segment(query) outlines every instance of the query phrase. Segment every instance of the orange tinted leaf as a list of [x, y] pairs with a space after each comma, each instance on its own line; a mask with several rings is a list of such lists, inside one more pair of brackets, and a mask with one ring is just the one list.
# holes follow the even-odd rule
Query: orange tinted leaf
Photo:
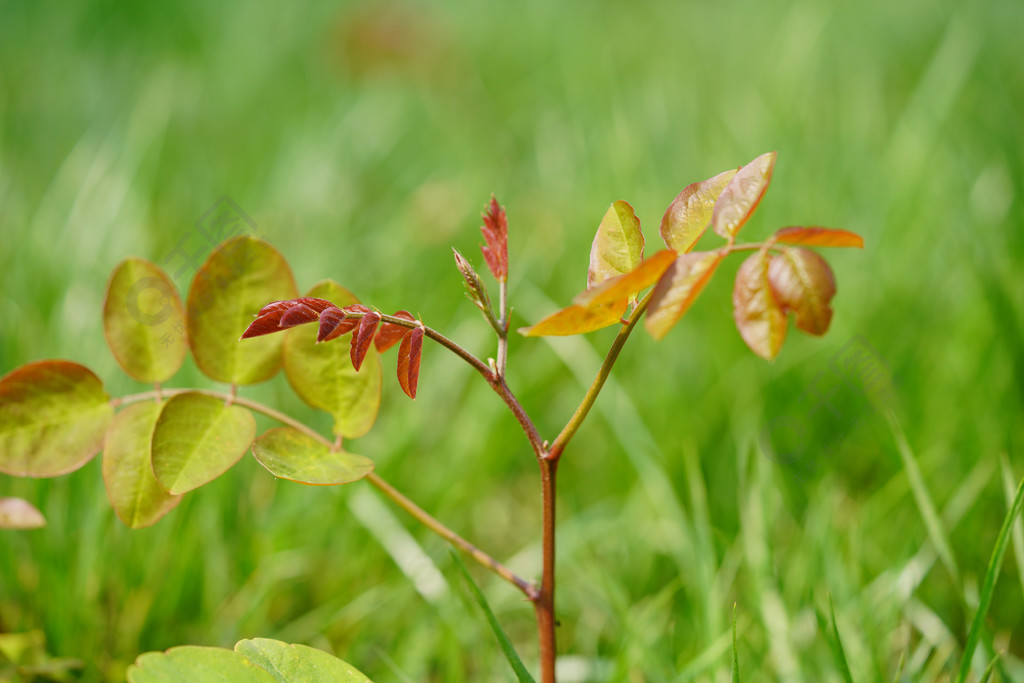
[[480, 228], [487, 243], [481, 249], [489, 268], [495, 278], [500, 281], [505, 281], [507, 277], [508, 258], [507, 249], [507, 218], [504, 208], [500, 206], [494, 196], [492, 195], [487, 211], [481, 215], [485, 224]]
[[719, 197], [714, 208], [712, 222], [715, 232], [726, 239], [732, 240], [756, 208], [770, 183], [777, 153], [771, 152], [757, 157], [738, 171], [729, 182]]
[[779, 229], [774, 235], [776, 242], [826, 247], [856, 247], [863, 248], [864, 244], [863, 238], [859, 235], [848, 230], [817, 227], [805, 227], [796, 226]]
[[380, 319], [380, 314], [374, 311], [370, 311], [363, 316], [353, 335], [350, 350], [350, 356], [354, 369], [358, 372], [366, 355], [372, 344]]
[[598, 304], [588, 307], [574, 305], [561, 310], [545, 318], [532, 327], [517, 330], [525, 336], [564, 336], [585, 333], [606, 327], [615, 323], [619, 323], [628, 303], [627, 299], [623, 298], [619, 301], [602, 304]]
[[[378, 351], [382, 353], [389, 349], [395, 344], [402, 340], [413, 329], [408, 327], [382, 322], [374, 340], [375, 345]], [[409, 311], [401, 310], [392, 315], [395, 317], [410, 321], [416, 320]]]
[[679, 256], [664, 273], [652, 293], [645, 322], [645, 327], [651, 336], [659, 340], [663, 338], [687, 311], [706, 285], [724, 256], [717, 252], [695, 252]]
[[707, 180], [691, 184], [682, 190], [669, 206], [661, 222], [660, 233], [668, 247], [680, 253], [689, 252], [703, 234], [711, 220], [716, 201], [728, 183], [736, 174], [738, 169], [730, 169]]
[[786, 316], [774, 294], [768, 280], [769, 258], [767, 251], [762, 249], [744, 261], [737, 273], [733, 295], [734, 319], [741, 336], [750, 349], [763, 358], [771, 360], [777, 355], [785, 339], [786, 333]]
[[635, 269], [628, 273], [605, 280], [595, 287], [587, 290], [574, 298], [574, 303], [585, 307], [597, 304], [605, 304], [632, 297], [642, 290], [655, 283], [676, 258], [676, 252], [669, 250], [663, 250], [645, 260]]
[[640, 265], [643, 259], [644, 238], [640, 229], [640, 223], [631, 206], [627, 202], [619, 200], [612, 204], [602, 219], [592, 244], [587, 287], [592, 288], [606, 280], [632, 271]]
[[397, 365], [398, 380], [403, 390], [410, 398], [415, 399], [419, 373], [424, 332], [423, 327], [417, 327], [402, 338]]
[[820, 336], [828, 330], [833, 312], [829, 304], [836, 292], [833, 272], [824, 258], [810, 250], [798, 248], [784, 248], [782, 252], [771, 259], [768, 269], [768, 279], [775, 297], [785, 311], [791, 310], [795, 313], [797, 326], [807, 333]]

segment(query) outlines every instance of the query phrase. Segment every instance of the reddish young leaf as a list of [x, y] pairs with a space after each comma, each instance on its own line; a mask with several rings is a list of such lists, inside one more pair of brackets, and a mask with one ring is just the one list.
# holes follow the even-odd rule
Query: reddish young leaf
[[577, 305], [587, 307], [599, 304], [605, 304], [633, 297], [642, 290], [657, 282], [666, 269], [675, 261], [677, 254], [672, 250], [663, 250], [645, 260], [632, 271], [619, 276], [607, 279], [596, 286], [576, 296], [573, 301]]
[[716, 201], [728, 183], [736, 174], [739, 169], [730, 169], [707, 180], [691, 184], [682, 190], [669, 206], [663, 217], [660, 228], [660, 233], [668, 247], [682, 254], [690, 251], [703, 234], [711, 220]]
[[380, 321], [380, 314], [374, 311], [370, 311], [363, 316], [351, 338], [350, 356], [354, 369], [358, 372], [366, 355], [370, 348], [377, 330], [378, 325]]
[[613, 203], [606, 212], [599, 226], [592, 244], [587, 284], [588, 289], [593, 288], [608, 279], [631, 272], [643, 262], [643, 251], [645, 242], [640, 226], [640, 222], [630, 204], [621, 200]]
[[750, 349], [763, 358], [771, 361], [777, 355], [785, 339], [787, 328], [786, 315], [773, 292], [768, 279], [769, 255], [767, 251], [762, 249], [745, 260], [737, 272], [733, 294], [734, 319], [741, 336]]
[[[325, 311], [333, 309], [338, 312], [366, 312], [371, 310], [367, 307], [356, 303], [341, 310], [328, 300], [310, 297], [304, 297], [295, 299], [271, 302], [262, 308], [256, 318], [242, 334], [241, 339], [265, 335], [317, 320]], [[358, 321], [354, 318], [350, 326], [339, 326], [336, 322], [330, 328], [334, 333], [329, 339], [335, 338], [354, 328]], [[321, 331], [325, 328], [321, 324]]]
[[403, 337], [401, 342], [397, 364], [397, 372], [398, 380], [403, 390], [411, 399], [415, 400], [419, 373], [424, 332], [423, 327], [416, 327]]
[[282, 312], [296, 305], [303, 305], [319, 313], [335, 305], [331, 302], [324, 299], [309, 297], [301, 297], [299, 298], [282, 301], [276, 301], [269, 303], [265, 306], [257, 313], [257, 317], [273, 312], [281, 311]]
[[348, 318], [343, 310], [336, 307], [331, 307], [322, 312], [320, 316], [320, 323], [317, 338], [317, 343], [330, 341], [340, 336], [353, 330], [359, 324], [359, 319], [355, 318]]
[[319, 315], [316, 311], [303, 304], [299, 303], [292, 306], [287, 309], [282, 316], [278, 324], [280, 328], [288, 328], [314, 321], [318, 319]]
[[732, 240], [756, 208], [770, 183], [777, 153], [771, 152], [759, 156], [741, 168], [729, 182], [717, 200], [713, 211], [712, 222], [715, 232], [724, 238]]
[[679, 256], [664, 273], [652, 293], [645, 322], [645, 326], [649, 334], [657, 340], [662, 339], [688, 310], [711, 278], [724, 255], [716, 252], [693, 252]]
[[618, 301], [602, 304], [595, 304], [589, 307], [574, 305], [563, 309], [550, 315], [531, 327], [521, 328], [518, 331], [525, 336], [565, 336], [585, 333], [606, 327], [613, 324], [619, 323], [628, 303], [628, 299], [624, 298]]
[[487, 245], [480, 247], [493, 277], [500, 281], [507, 280], [508, 255], [507, 250], [507, 218], [504, 208], [499, 205], [496, 198], [492, 195], [487, 211], [481, 214], [484, 222], [481, 229]]
[[768, 269], [768, 279], [775, 297], [785, 311], [791, 310], [795, 313], [797, 327], [810, 334], [820, 336], [828, 330], [833, 313], [829, 303], [836, 293], [833, 271], [823, 257], [812, 251], [800, 248], [784, 248], [782, 252], [771, 259]]
[[780, 229], [774, 234], [775, 241], [783, 243], [827, 247], [854, 247], [863, 248], [864, 244], [863, 238], [859, 235], [848, 230], [826, 228], [814, 226], [810, 227], [795, 226]]
[[[389, 349], [395, 344], [402, 340], [413, 328], [383, 322], [380, 327], [374, 340], [375, 345], [378, 351], [382, 353]], [[410, 321], [415, 321], [415, 319], [409, 311], [401, 310], [392, 315], [395, 317]]]

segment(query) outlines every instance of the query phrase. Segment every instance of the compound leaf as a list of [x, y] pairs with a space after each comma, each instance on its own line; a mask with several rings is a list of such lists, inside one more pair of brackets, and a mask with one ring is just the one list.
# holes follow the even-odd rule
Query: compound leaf
[[188, 351], [185, 321], [185, 309], [175, 285], [160, 267], [145, 259], [130, 258], [121, 262], [113, 272], [107, 287], [103, 311], [104, 333], [108, 344], [115, 358], [127, 374], [140, 381], [150, 383], [166, 381], [178, 371]]
[[693, 252], [678, 256], [662, 276], [652, 293], [645, 322], [645, 326], [649, 334], [657, 340], [662, 339], [682, 317], [700, 294], [714, 273], [723, 256], [718, 252]]
[[73, 471], [83, 466], [99, 451], [113, 411], [101, 382], [90, 370], [79, 364], [61, 360], [49, 360], [30, 363], [15, 369], [0, 379], [0, 472], [16, 476], [53, 477]]
[[627, 273], [639, 266], [643, 258], [644, 238], [640, 229], [640, 223], [632, 208], [627, 202], [620, 200], [612, 204], [602, 219], [592, 244], [587, 286], [589, 290], [607, 279]]
[[768, 278], [768, 271], [770, 258], [768, 252], [762, 249], [745, 260], [737, 272], [733, 294], [734, 319], [741, 336], [750, 349], [763, 358], [771, 361], [777, 355], [786, 337], [786, 315], [774, 294]]
[[340, 450], [332, 450], [319, 441], [291, 427], [272, 428], [253, 443], [252, 452], [257, 461], [276, 477], [304, 484], [317, 486], [343, 484], [359, 480], [371, 473], [374, 467], [373, 462], [367, 458]]
[[[286, 331], [283, 352], [285, 374], [294, 390], [310, 406], [328, 412], [334, 419], [334, 434], [352, 438], [361, 436], [369, 431], [376, 419], [381, 399], [382, 373], [378, 351], [369, 344], [360, 371], [356, 371], [352, 364], [348, 345], [336, 342], [317, 343], [318, 328], [309, 324]], [[328, 279], [314, 286], [308, 296], [317, 296], [333, 302], [340, 308], [357, 304], [358, 300], [350, 291]]]
[[736, 174], [738, 169], [730, 169], [707, 180], [691, 184], [682, 190], [672, 202], [663, 217], [660, 228], [660, 233], [668, 247], [681, 254], [689, 252], [703, 234], [711, 220], [716, 201], [728, 183]]
[[757, 157], [738, 171], [728, 183], [715, 204], [712, 219], [714, 231], [724, 238], [732, 240], [756, 208], [770, 183], [777, 153], [771, 152]]
[[188, 336], [197, 365], [207, 375], [217, 381], [236, 384], [253, 384], [269, 379], [280, 367], [282, 338], [274, 336], [239, 343], [239, 330], [244, 330], [268, 301], [294, 299], [298, 294], [290, 268], [279, 252], [267, 242], [248, 236], [239, 236], [221, 244], [197, 272], [190, 290], [187, 303]]
[[188, 392], [171, 397], [164, 405], [156, 422], [151, 442], [151, 454], [153, 471], [161, 487], [171, 495], [180, 495], [211, 481], [230, 469], [248, 449], [255, 434], [255, 420], [250, 411], [237, 405], [225, 405], [224, 400], [196, 392]]
[[130, 528], [142, 528], [154, 524], [179, 503], [182, 496], [171, 495], [161, 488], [153, 472], [151, 457], [151, 443], [153, 434], [162, 406], [154, 402], [147, 402], [128, 406], [118, 413], [111, 422], [106, 435], [103, 458], [103, 477], [108, 497], [119, 519]]

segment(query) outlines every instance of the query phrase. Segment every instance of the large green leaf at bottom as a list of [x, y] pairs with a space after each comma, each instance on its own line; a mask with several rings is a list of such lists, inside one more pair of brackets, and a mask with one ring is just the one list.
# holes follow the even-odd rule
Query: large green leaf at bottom
[[263, 381], [273, 376], [280, 367], [281, 335], [271, 335], [240, 341], [240, 336], [260, 309], [271, 301], [294, 299], [298, 294], [290, 268], [280, 253], [270, 244], [249, 236], [239, 236], [220, 245], [197, 272], [190, 289], [187, 302], [188, 337], [197, 365], [208, 377], [226, 383], [251, 384]]
[[173, 376], [181, 366], [188, 349], [185, 327], [185, 309], [178, 292], [172, 281], [160, 267], [144, 259], [129, 258], [119, 264], [112, 273], [107, 289], [103, 311], [104, 333], [109, 346], [116, 360], [129, 375], [142, 382], [162, 382]]
[[[367, 433], [375, 421], [379, 410], [382, 384], [382, 371], [378, 352], [371, 346], [358, 372], [353, 368], [349, 353], [349, 337], [318, 344], [316, 340], [318, 330], [316, 325], [303, 325], [288, 330], [285, 336], [283, 356], [286, 376], [297, 394], [310, 406], [330, 413], [334, 419], [334, 433], [353, 439]], [[333, 281], [327, 280], [315, 285], [306, 296], [327, 299], [340, 308], [359, 302], [353, 294]]]
[[235, 646], [235, 652], [243, 654], [250, 660], [270, 673], [280, 683], [371, 683], [367, 677], [352, 666], [328, 653], [308, 646], [297, 644], [289, 644], [275, 640], [263, 638], [240, 640]]
[[52, 477], [73, 471], [81, 467], [99, 451], [113, 411], [101, 382], [90, 370], [79, 364], [61, 360], [47, 360], [27, 364], [13, 370], [0, 380], [0, 472], [17, 476]]
[[218, 477], [236, 463], [248, 449], [255, 434], [255, 420], [250, 411], [237, 405], [225, 405], [225, 400], [195, 392], [174, 395], [164, 406], [154, 428], [152, 439], [152, 464], [154, 473], [162, 489], [175, 496], [194, 489]]
[[253, 455], [260, 464], [277, 477], [309, 485], [334, 485], [352, 482], [363, 478], [372, 472], [374, 465], [368, 458], [343, 451], [335, 451], [309, 436], [291, 427], [279, 427], [268, 431], [253, 443]]
[[161, 487], [153, 473], [151, 461], [151, 442], [156, 423], [161, 411], [161, 406], [153, 401], [128, 406], [115, 416], [106, 435], [103, 458], [103, 476], [108, 497], [119, 519], [130, 528], [142, 528], [154, 524], [181, 501], [181, 497], [168, 494]]
[[173, 647], [165, 652], [151, 652], [140, 655], [127, 672], [127, 680], [132, 683], [275, 683], [279, 680], [241, 653], [221, 648], [194, 646]]

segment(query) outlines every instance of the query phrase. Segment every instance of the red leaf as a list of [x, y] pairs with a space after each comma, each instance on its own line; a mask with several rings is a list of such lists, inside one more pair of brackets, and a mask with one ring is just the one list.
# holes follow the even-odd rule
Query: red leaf
[[774, 294], [784, 311], [794, 311], [798, 328], [810, 334], [820, 336], [828, 330], [833, 314], [830, 303], [836, 292], [834, 274], [825, 259], [815, 252], [800, 248], [784, 248], [782, 253], [773, 257], [768, 268], [768, 280]]
[[652, 293], [645, 322], [645, 326], [650, 335], [657, 340], [662, 339], [688, 310], [710, 280], [719, 264], [724, 257], [722, 253], [716, 252], [693, 252], [679, 256], [663, 274]]
[[481, 230], [486, 241], [486, 246], [482, 246], [481, 250], [492, 274], [498, 281], [505, 281], [507, 277], [508, 256], [507, 251], [507, 219], [505, 211], [492, 195], [487, 211], [482, 216], [484, 223]]
[[853, 232], [841, 229], [833, 229], [814, 226], [810, 227], [795, 226], [779, 229], [774, 236], [776, 241], [784, 243], [826, 247], [854, 247], [863, 248], [864, 242], [861, 236]]
[[257, 317], [242, 334], [241, 339], [265, 335], [295, 326], [316, 320], [321, 312], [334, 306], [330, 301], [311, 297], [304, 297], [295, 299], [271, 302], [266, 305], [258, 312]]
[[353, 330], [359, 323], [359, 319], [346, 317], [345, 311], [336, 307], [331, 307], [322, 312], [320, 316], [320, 324], [317, 337], [317, 343], [330, 341], [344, 334]]
[[318, 313], [304, 304], [296, 304], [287, 309], [282, 316], [279, 322], [279, 327], [284, 328], [288, 328], [314, 321], [318, 319]]
[[716, 233], [731, 241], [756, 208], [770, 183], [777, 153], [771, 152], [759, 156], [743, 167], [734, 175], [716, 201], [712, 217], [712, 224]]
[[328, 308], [334, 306], [334, 304], [324, 299], [309, 297], [302, 297], [296, 299], [272, 302], [263, 307], [256, 316], [261, 316], [272, 311], [285, 310], [295, 305], [301, 304], [310, 308], [319, 313]]
[[358, 371], [369, 350], [375, 336], [380, 319], [380, 314], [374, 311], [370, 311], [363, 316], [358, 325], [352, 337], [350, 351], [350, 356], [354, 369]]
[[[380, 327], [376, 335], [374, 342], [378, 352], [382, 353], [389, 349], [395, 344], [402, 340], [413, 328], [383, 322]], [[392, 316], [398, 318], [410, 321], [415, 321], [415, 319], [408, 311], [400, 310]]]
[[777, 355], [786, 337], [787, 325], [786, 315], [772, 290], [768, 277], [769, 263], [770, 259], [767, 251], [762, 249], [744, 261], [737, 272], [733, 294], [734, 318], [737, 328], [748, 347], [761, 357], [771, 361]]
[[410, 398], [415, 399], [419, 373], [424, 332], [423, 327], [417, 327], [402, 338], [397, 365], [397, 374], [399, 382], [403, 390]]

